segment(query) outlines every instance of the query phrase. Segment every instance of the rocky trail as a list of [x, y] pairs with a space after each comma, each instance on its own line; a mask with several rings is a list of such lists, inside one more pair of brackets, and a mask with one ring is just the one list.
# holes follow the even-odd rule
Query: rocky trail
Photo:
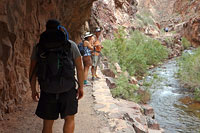
[[[40, 133], [42, 129], [42, 120], [40, 119], [35, 115], [34, 114], [37, 104], [31, 100], [30, 99], [27, 103], [16, 112], [8, 115], [6, 115], [5, 121], [1, 121], [0, 124], [0, 133]], [[84, 90], [84, 98], [79, 101], [79, 110], [77, 115], [76, 116], [75, 121], [76, 125], [75, 129], [75, 133], [99, 133], [102, 128], [102, 127], [106, 127], [106, 121], [103, 115], [98, 114], [94, 111], [93, 106], [94, 108], [94, 100], [92, 96], [92, 87], [85, 87]], [[56, 133], [62, 133], [62, 126], [64, 121], [60, 119], [54, 122], [53, 132]]]
[[[92, 86], [84, 87], [85, 92], [84, 98], [80, 100], [79, 105], [79, 109], [78, 113], [75, 118], [76, 125], [75, 129], [75, 133], [123, 133], [121, 132], [130, 133], [136, 133], [140, 132], [151, 133], [159, 133], [163, 132], [163, 128], [162, 130], [154, 119], [153, 120], [154, 115], [154, 111], [150, 106], [146, 105], [141, 106], [133, 102], [113, 98], [111, 94], [110, 90], [106, 82], [106, 77], [98, 70], [98, 75], [102, 78], [93, 82], [92, 81]], [[0, 133], [40, 133], [42, 129], [42, 120], [33, 114], [37, 105], [37, 104], [30, 99], [24, 106], [19, 108], [17, 112], [4, 116], [4, 121], [0, 121]], [[63, 120], [60, 119], [54, 122], [53, 133], [62, 133]]]

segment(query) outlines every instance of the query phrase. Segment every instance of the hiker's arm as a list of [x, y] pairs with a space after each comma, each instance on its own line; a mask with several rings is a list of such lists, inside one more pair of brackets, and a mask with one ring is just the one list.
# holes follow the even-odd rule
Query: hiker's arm
[[[36, 73], [33, 73], [34, 70], [36, 65], [36, 60], [31, 60], [30, 67], [29, 76], [29, 80], [31, 78], [30, 85], [31, 85], [32, 97], [34, 101], [38, 101], [39, 97], [39, 94], [36, 89]], [[32, 79], [31, 77], [32, 76]]]
[[78, 56], [75, 60], [75, 64], [77, 72], [77, 76], [79, 84], [78, 93], [78, 99], [81, 99], [83, 96], [83, 87], [84, 73], [82, 60], [80, 55], [79, 58]]
[[[33, 69], [34, 70], [36, 65], [36, 61], [35, 60], [31, 60], [30, 67], [29, 75], [29, 79], [32, 78], [30, 82], [31, 88], [32, 91], [36, 91], [36, 75], [37, 74], [33, 73]], [[31, 76], [32, 76], [32, 77], [31, 78]]]
[[94, 45], [95, 47], [100, 46], [102, 48], [104, 48], [102, 44], [101, 45], [100, 41], [96, 40], [98, 41], [95, 41]]
[[91, 45], [92, 44], [87, 41], [85, 41], [86, 45], [90, 50], [94, 50], [94, 47]]

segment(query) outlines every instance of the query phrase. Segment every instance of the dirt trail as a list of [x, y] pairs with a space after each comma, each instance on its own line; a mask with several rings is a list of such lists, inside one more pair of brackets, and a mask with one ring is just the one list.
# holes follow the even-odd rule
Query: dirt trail
[[[10, 114], [5, 116], [5, 120], [4, 121], [0, 121], [0, 133], [41, 133], [42, 125], [42, 120], [40, 119], [36, 116], [34, 114], [37, 104], [30, 100], [24, 106], [19, 108], [19, 111]], [[101, 129], [101, 127], [105, 127], [106, 125], [105, 118], [101, 115], [96, 113], [93, 108], [94, 105], [93, 100], [94, 102], [92, 95], [92, 87], [85, 87], [84, 90], [84, 94], [85, 92], [84, 98], [79, 101], [79, 111], [75, 119], [76, 125], [75, 129], [75, 133], [99, 133]], [[63, 120], [59, 119], [60, 120], [55, 121], [53, 129], [54, 133], [62, 133], [62, 130]]]

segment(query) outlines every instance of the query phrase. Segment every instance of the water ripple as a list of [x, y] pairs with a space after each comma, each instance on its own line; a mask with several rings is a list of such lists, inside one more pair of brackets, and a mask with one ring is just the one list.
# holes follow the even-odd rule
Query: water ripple
[[[161, 80], [154, 82], [156, 83], [152, 85], [150, 89], [152, 93], [152, 97], [150, 103], [150, 105], [154, 108], [156, 120], [160, 123], [161, 127], [164, 128], [166, 133], [199, 133], [200, 131], [200, 119], [194, 114], [195, 113], [190, 111], [187, 106], [179, 101], [180, 98], [187, 96], [186, 94], [181, 93], [181, 89], [180, 85], [178, 81], [175, 77], [175, 73], [177, 72], [178, 68], [177, 64], [175, 59], [173, 59], [168, 62], [160, 67], [154, 69], [150, 71], [153, 75], [155, 73], [160, 77], [164, 79], [165, 80]], [[149, 80], [153, 78], [153, 76], [149, 76], [145, 79]]]

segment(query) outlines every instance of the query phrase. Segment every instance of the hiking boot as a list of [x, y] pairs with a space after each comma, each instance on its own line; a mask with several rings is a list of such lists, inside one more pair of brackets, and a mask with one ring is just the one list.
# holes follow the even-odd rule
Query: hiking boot
[[87, 80], [84, 80], [84, 85], [86, 85], [88, 83]]
[[93, 77], [92, 75], [92, 81], [96, 80], [95, 79], [94, 75]]
[[86, 80], [84, 80], [84, 86], [91, 86], [92, 84]]

